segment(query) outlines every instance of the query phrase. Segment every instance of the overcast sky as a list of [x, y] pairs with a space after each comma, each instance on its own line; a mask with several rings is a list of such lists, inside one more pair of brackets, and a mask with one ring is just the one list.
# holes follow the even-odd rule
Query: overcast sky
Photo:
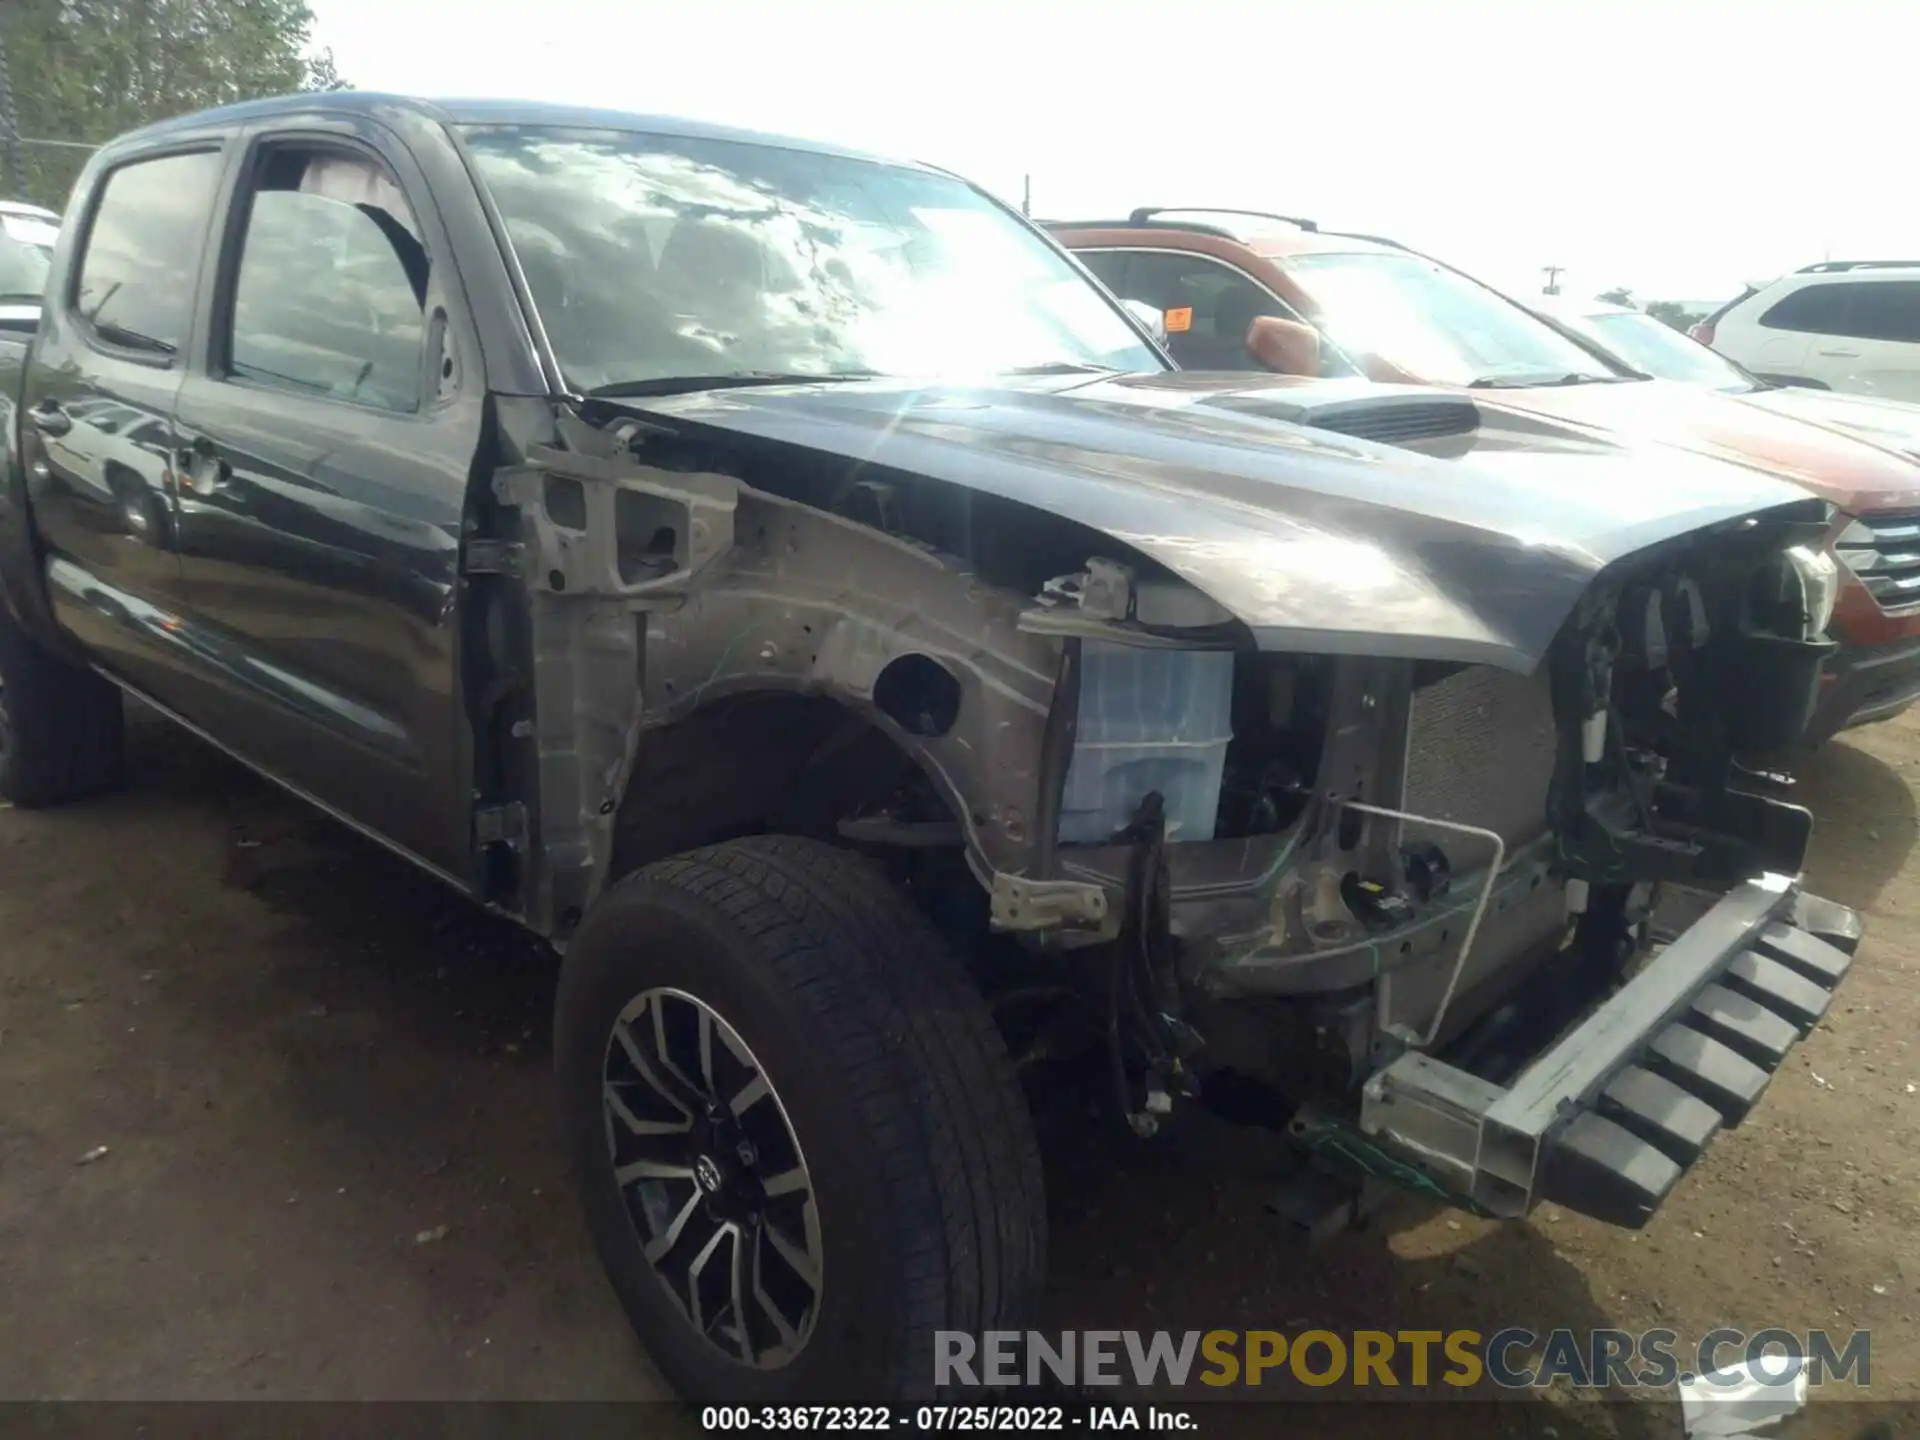
[[308, 0], [343, 76], [360, 89], [559, 100], [706, 119], [825, 139], [945, 165], [1016, 202], [1030, 173], [1036, 217], [1116, 213], [1140, 204], [1239, 205], [1309, 215], [1326, 226], [1388, 233], [1509, 289], [1538, 289], [1542, 265], [1563, 265], [1570, 295], [1626, 284], [1644, 298], [1707, 299], [1819, 258], [1920, 254], [1920, 197], [1906, 153], [1919, 100], [1920, 8], [1907, 3], [1526, 0], [1106, 0], [969, 0], [965, 4], [910, 0]]

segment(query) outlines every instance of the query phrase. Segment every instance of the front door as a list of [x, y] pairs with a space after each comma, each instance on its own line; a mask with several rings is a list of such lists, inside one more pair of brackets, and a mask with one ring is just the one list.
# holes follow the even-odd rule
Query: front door
[[1849, 317], [1852, 336], [1837, 342], [1837, 347], [1857, 351], [1851, 363], [1851, 384], [1834, 386], [1890, 400], [1920, 401], [1920, 281], [1877, 277], [1860, 285]]
[[75, 218], [78, 244], [64, 271], [53, 277], [27, 377], [21, 426], [28, 495], [48, 564], [50, 594], [58, 620], [116, 672], [159, 699], [175, 699], [183, 657], [167, 624], [178, 598], [180, 571], [174, 542], [173, 411], [182, 376], [198, 276], [224, 162], [217, 144], [132, 161], [109, 171], [93, 189], [88, 212]]
[[320, 121], [295, 132], [254, 136], [243, 166], [215, 279], [209, 344], [178, 397], [182, 455], [178, 533], [183, 591], [209, 682], [195, 718], [281, 778], [452, 875], [464, 873], [468, 849], [457, 740], [455, 592], [461, 519], [483, 422], [479, 384], [464, 384], [449, 316], [460, 287], [450, 274], [444, 234], [423, 225], [419, 178], [403, 148], [363, 123], [336, 131]]

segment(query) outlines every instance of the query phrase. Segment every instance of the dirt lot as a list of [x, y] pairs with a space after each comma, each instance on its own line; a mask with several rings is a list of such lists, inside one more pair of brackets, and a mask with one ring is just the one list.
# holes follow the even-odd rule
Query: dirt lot
[[[664, 1393], [599, 1277], [552, 1137], [546, 1036], [555, 965], [540, 947], [168, 729], [136, 727], [137, 784], [127, 795], [55, 813], [0, 812], [0, 1399], [633, 1399]], [[1632, 1236], [1549, 1210], [1505, 1228], [1404, 1205], [1309, 1262], [1279, 1242], [1256, 1159], [1222, 1179], [1198, 1175], [1178, 1150], [1110, 1152], [1078, 1115], [1050, 1117], [1055, 1235], [1050, 1325], [1106, 1328], [1630, 1326], [1871, 1329], [1875, 1394], [1908, 1400], [1920, 1393], [1920, 1035], [1920, 872], [1914, 869], [1920, 721], [1909, 718], [1832, 747], [1807, 768], [1801, 789], [1821, 821], [1811, 868], [1816, 889], [1871, 913], [1870, 937], [1834, 1015], [1791, 1061], [1752, 1122], [1723, 1140], [1644, 1234]], [[1672, 1405], [1600, 1405], [1564, 1396], [1550, 1434], [1677, 1434]], [[1315, 1414], [1313, 1432], [1400, 1433], [1414, 1417], [1349, 1409]], [[1857, 1434], [1863, 1413], [1826, 1407], [1821, 1433]]]

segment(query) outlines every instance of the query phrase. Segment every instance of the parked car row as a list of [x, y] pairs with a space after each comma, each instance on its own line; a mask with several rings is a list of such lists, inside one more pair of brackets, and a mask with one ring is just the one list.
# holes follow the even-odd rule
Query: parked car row
[[1474, 391], [1480, 404], [1763, 468], [1833, 502], [1838, 509], [1826, 543], [1843, 562], [1843, 585], [1831, 632], [1842, 645], [1823, 674], [1821, 703], [1802, 744], [1817, 745], [1848, 726], [1888, 718], [1920, 695], [1920, 408], [1764, 386], [1742, 370], [1645, 316], [1600, 306], [1552, 322], [1439, 262], [1382, 239], [1325, 231], [1313, 222], [1282, 216], [1148, 208], [1121, 219], [1050, 223], [1053, 234], [1119, 295], [1153, 304], [1177, 318], [1168, 340], [1173, 357], [1191, 367], [1267, 371], [1304, 377], [1358, 374], [1377, 381], [1447, 385]]
[[[334, 92], [186, 115], [102, 146], [78, 181], [31, 344], [0, 344], [8, 464], [0, 524], [0, 788], [21, 807], [77, 800], [122, 780], [124, 691], [563, 950], [553, 1040], [565, 1138], [607, 1277], [663, 1374], [687, 1397], [731, 1403], [916, 1400], [936, 1394], [936, 1336], [1026, 1327], [1044, 1279], [1047, 1208], [1029, 1097], [1092, 1083], [1117, 1130], [1146, 1145], [1205, 1106], [1285, 1135], [1300, 1164], [1274, 1204], [1302, 1235], [1338, 1229], [1383, 1180], [1490, 1217], [1520, 1217], [1545, 1199], [1619, 1225], [1642, 1225], [1820, 1020], [1851, 964], [1862, 921], [1799, 884], [1813, 818], [1742, 761], [1863, 715], [1831, 638], [1844, 540], [1855, 590], [1906, 571], [1890, 517], [1920, 506], [1909, 458], [1703, 390], [1647, 382], [1435, 261], [1296, 223], [1257, 241], [1157, 214], [1058, 230], [1112, 289], [1012, 211], [950, 173], [807, 142], [619, 112]], [[1864, 598], [1894, 628], [1899, 594]]]
[[1584, 343], [1598, 348], [1617, 364], [1653, 378], [1699, 385], [1741, 398], [1747, 404], [1866, 440], [1876, 445], [1920, 460], [1920, 405], [1853, 393], [1767, 382], [1688, 334], [1684, 335], [1645, 312], [1597, 300], [1582, 302], [1543, 296], [1525, 302], [1548, 322], [1573, 330]]

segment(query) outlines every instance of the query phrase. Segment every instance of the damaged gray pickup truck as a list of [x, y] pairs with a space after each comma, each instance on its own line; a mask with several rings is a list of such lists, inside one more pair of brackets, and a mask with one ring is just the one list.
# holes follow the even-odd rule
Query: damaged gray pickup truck
[[1022, 1082], [1077, 1061], [1143, 1142], [1203, 1104], [1288, 1132], [1335, 1213], [1362, 1180], [1387, 1178], [1496, 1217], [1543, 1200], [1637, 1226], [1822, 1015], [1859, 939], [1859, 919], [1798, 885], [1811, 820], [1734, 759], [1793, 741], [1812, 706], [1834, 592], [1824, 504], [1746, 469], [1672, 453], [1641, 455], [1436, 392], [1172, 372], [1145, 326], [1023, 220], [951, 175], [796, 142], [608, 113], [346, 94], [264, 102], [175, 120], [105, 146], [79, 183], [7, 425], [13, 452], [0, 519], [0, 778], [19, 805], [71, 800], [120, 780], [122, 689], [565, 950], [554, 1041], [564, 1122], [594, 1236], [621, 1301], [671, 1383], [702, 1400], [881, 1399], [929, 1393], [935, 1331], [1019, 1328], [1039, 1295], [1046, 1243], [1041, 1167]]

